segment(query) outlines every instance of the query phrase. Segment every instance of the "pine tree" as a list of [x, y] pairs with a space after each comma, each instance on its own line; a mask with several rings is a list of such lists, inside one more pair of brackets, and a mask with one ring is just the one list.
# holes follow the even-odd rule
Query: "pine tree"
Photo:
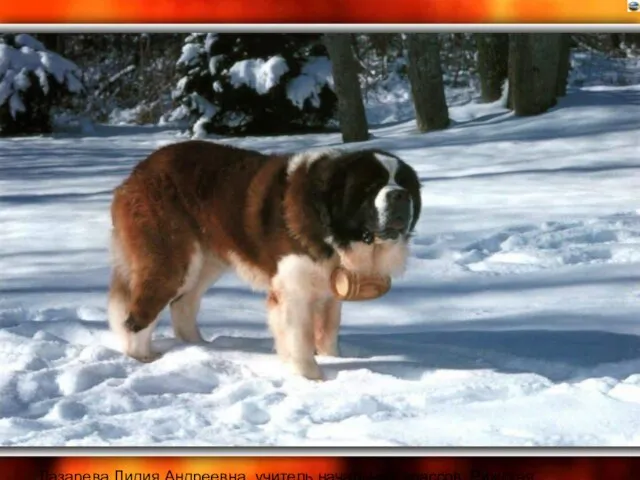
[[52, 109], [66, 97], [83, 92], [80, 69], [71, 61], [46, 48], [43, 44], [31, 36], [24, 34], [4, 34], [0, 39], [0, 135], [7, 136], [12, 135], [49, 133], [52, 129]]
[[331, 67], [319, 34], [192, 34], [187, 37], [177, 64], [181, 77], [174, 91], [174, 97], [183, 107], [190, 120], [194, 133], [199, 136], [209, 133], [236, 134], [275, 134], [323, 128], [335, 115], [336, 98], [330, 86]]
[[[87, 33], [83, 34], [69, 33], [57, 38], [64, 48], [65, 55], [83, 68], [85, 86], [87, 93], [87, 101], [79, 107], [96, 121], [108, 122], [117, 110], [131, 110], [135, 116], [130, 119], [139, 124], [157, 123], [163, 113], [170, 110], [173, 106], [171, 91], [176, 82], [175, 62], [179, 55], [185, 34], [165, 33]], [[41, 39], [42, 33], [36, 38]]]

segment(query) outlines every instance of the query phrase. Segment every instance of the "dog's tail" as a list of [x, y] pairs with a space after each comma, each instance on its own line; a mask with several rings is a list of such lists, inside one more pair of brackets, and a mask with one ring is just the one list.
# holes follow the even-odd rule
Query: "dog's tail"
[[[124, 325], [129, 313], [131, 296], [131, 292], [127, 273], [128, 267], [125, 263], [119, 243], [115, 231], [112, 234], [112, 252], [113, 262], [111, 282], [109, 293], [107, 314], [109, 326], [114, 333], [118, 336], [118, 340], [122, 342], [126, 341], [126, 336], [124, 330]], [[121, 348], [126, 348], [126, 345], [122, 345]]]

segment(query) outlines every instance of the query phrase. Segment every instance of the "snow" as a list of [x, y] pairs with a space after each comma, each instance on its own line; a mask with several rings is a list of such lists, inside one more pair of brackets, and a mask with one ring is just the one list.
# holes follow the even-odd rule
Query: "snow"
[[80, 79], [81, 75], [80, 69], [72, 62], [64, 58], [53, 52], [39, 52], [42, 63], [47, 71], [52, 74], [58, 83], [62, 84], [66, 83], [68, 90], [73, 93], [79, 93], [82, 89], [82, 83]]
[[211, 75], [215, 75], [217, 72], [217, 66], [220, 61], [224, 58], [222, 55], [215, 55], [210, 57], [209, 62], [209, 71]]
[[116, 73], [110, 76], [103, 84], [99, 89], [103, 89], [112, 84], [116, 82], [126, 75], [130, 74], [136, 70], [136, 65], [129, 65]]
[[217, 112], [218, 108], [207, 100], [207, 99], [196, 93], [192, 93], [191, 98], [201, 114], [201, 116], [195, 123], [193, 127], [193, 136], [196, 138], [204, 138], [207, 134], [205, 127], [210, 120]]
[[248, 59], [237, 62], [229, 69], [230, 83], [236, 88], [245, 85], [251, 88], [261, 95], [266, 93], [279, 83], [280, 78], [290, 70], [284, 58], [278, 55], [270, 58], [266, 61], [262, 59]]
[[179, 79], [176, 85], [176, 87], [172, 92], [172, 98], [175, 99], [182, 95], [189, 81], [188, 77], [184, 76]]
[[[140, 364], [119, 354], [106, 322], [110, 192], [141, 159], [160, 146], [178, 140], [176, 131], [159, 127], [97, 126], [95, 134], [0, 139], [0, 328], [0, 445], [70, 445], [487, 446], [640, 446], [640, 212], [638, 182], [640, 135], [640, 82], [617, 86], [589, 81], [569, 93], [551, 112], [538, 117], [516, 118], [499, 103], [452, 105], [452, 129], [418, 135], [413, 119], [372, 128], [373, 140], [347, 148], [369, 146], [391, 150], [415, 167], [423, 181], [423, 208], [406, 276], [381, 300], [346, 304], [341, 337], [343, 357], [320, 359], [329, 381], [317, 383], [291, 376], [275, 357], [265, 320], [264, 299], [230, 273], [206, 294], [199, 318], [208, 345], [183, 345], [174, 340], [167, 312], [163, 313], [155, 342], [166, 354], [153, 364]], [[340, 146], [340, 134], [276, 137], [218, 139], [225, 143], [267, 151]], [[638, 74], [627, 64], [629, 80]]]
[[575, 51], [572, 56], [572, 69], [570, 72], [570, 83], [577, 86], [585, 86], [598, 87], [604, 85], [632, 85], [640, 83], [640, 56], [636, 56], [613, 58], [596, 51]]
[[52, 115], [52, 130], [58, 134], [74, 134], [91, 135], [95, 134], [95, 125], [92, 119], [86, 114], [79, 113], [71, 110], [61, 110]]
[[207, 136], [206, 126], [210, 120], [209, 118], [203, 115], [194, 123], [193, 128], [193, 133], [192, 138], [206, 138]]
[[49, 80], [47, 76], [47, 72], [42, 68], [37, 68], [34, 72], [38, 79], [40, 85], [45, 95], [49, 93], [50, 86], [49, 84]]
[[22, 46], [30, 48], [32, 50], [38, 51], [42, 51], [46, 50], [45, 46], [41, 42], [37, 40], [33, 37], [27, 34], [19, 34], [15, 36], [15, 41], [18, 46]]
[[24, 67], [15, 75], [14, 80], [13, 79], [15, 88], [19, 91], [25, 91], [32, 85], [28, 77], [28, 72]]
[[21, 112], [25, 112], [26, 108], [22, 100], [17, 92], [11, 95], [9, 99], [9, 107], [10, 113], [13, 118], [16, 118], [16, 115]]
[[206, 34], [204, 45], [205, 45], [205, 49], [206, 53], [211, 51], [211, 47], [218, 41], [218, 35], [214, 33], [210, 33]]
[[109, 115], [108, 122], [111, 125], [129, 125], [138, 123], [141, 116], [145, 109], [145, 105], [140, 104], [133, 108], [115, 108], [111, 111]]
[[182, 48], [181, 56], [179, 58], [176, 65], [186, 65], [188, 66], [197, 61], [199, 56], [204, 52], [203, 47], [197, 44], [191, 43], [186, 43]]
[[301, 74], [290, 81], [287, 85], [287, 98], [296, 106], [300, 109], [303, 108], [305, 101], [309, 100], [314, 107], [319, 107], [320, 103], [320, 93], [326, 84], [333, 89], [333, 80], [331, 62], [327, 57], [310, 57], [301, 68]]
[[180, 105], [160, 118], [159, 125], [164, 126], [178, 125], [182, 123], [187, 119], [189, 115], [189, 111], [186, 106]]
[[30, 36], [25, 34], [20, 34], [14, 38], [20, 49], [14, 48], [6, 44], [0, 43], [0, 107], [8, 100], [10, 114], [15, 118], [16, 114], [26, 110], [21, 94], [31, 87], [31, 82], [28, 75], [33, 72], [38, 79], [39, 84], [45, 94], [49, 93], [49, 82], [48, 75], [52, 76], [58, 84], [65, 85], [67, 90], [72, 93], [78, 93], [82, 91], [81, 70], [72, 62], [53, 52], [46, 51], [41, 43]]
[[0, 80], [0, 105], [3, 105], [6, 101], [13, 93], [13, 87], [15, 75], [16, 74], [12, 71], [7, 72], [2, 80]]

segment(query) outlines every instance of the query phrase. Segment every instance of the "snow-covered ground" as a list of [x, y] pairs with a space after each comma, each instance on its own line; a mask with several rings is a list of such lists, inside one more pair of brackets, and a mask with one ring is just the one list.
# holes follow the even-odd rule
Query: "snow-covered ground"
[[[423, 209], [408, 273], [387, 296], [375, 301], [346, 305], [341, 338], [344, 358], [321, 360], [330, 380], [319, 384], [290, 376], [273, 354], [262, 300], [231, 274], [208, 292], [199, 318], [209, 345], [185, 346], [173, 341], [167, 314], [163, 314], [157, 342], [167, 353], [154, 364], [141, 364], [120, 355], [107, 328], [105, 309], [109, 271], [107, 246], [111, 189], [127, 175], [134, 164], [159, 146], [176, 140], [176, 132], [159, 128], [99, 127], [93, 136], [0, 139], [0, 445], [452, 445], [640, 445], [640, 80], [627, 86], [588, 85], [574, 90], [550, 114], [517, 119], [497, 105], [470, 104], [452, 107], [453, 129], [425, 135], [416, 133], [412, 120], [376, 128], [368, 145], [390, 149], [414, 165], [424, 182]], [[270, 152], [341, 144], [335, 134], [221, 140]]]

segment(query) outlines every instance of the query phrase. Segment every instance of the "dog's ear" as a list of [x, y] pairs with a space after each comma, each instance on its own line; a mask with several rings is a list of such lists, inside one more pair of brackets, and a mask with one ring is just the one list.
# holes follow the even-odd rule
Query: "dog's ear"
[[331, 235], [334, 245], [345, 247], [354, 242], [365, 241], [367, 231], [375, 230], [374, 192], [381, 187], [379, 178], [381, 172], [375, 170], [375, 164], [371, 164], [371, 155], [366, 152], [348, 152], [323, 164], [314, 164], [310, 169], [310, 175], [314, 184], [314, 188], [318, 196], [318, 211], [320, 212], [327, 236]]
[[309, 200], [322, 228], [322, 240], [332, 237], [332, 242], [342, 245], [343, 241], [348, 234], [347, 227], [349, 223], [346, 193], [349, 179], [347, 162], [343, 160], [344, 156], [339, 158], [316, 162], [309, 167], [308, 174], [309, 187], [307, 192]]
[[413, 216], [409, 231], [413, 231], [418, 221], [421, 214], [422, 203], [421, 200], [421, 191], [422, 185], [416, 171], [404, 161], [400, 160], [399, 167], [396, 176], [396, 180], [399, 185], [407, 190], [411, 196], [413, 208]]
[[325, 237], [330, 235], [331, 223], [331, 218], [330, 203], [327, 202], [326, 189], [324, 182], [320, 181], [314, 181], [310, 177], [310, 183], [311, 185], [308, 192], [308, 197], [310, 206], [313, 210], [318, 219], [324, 235]]

